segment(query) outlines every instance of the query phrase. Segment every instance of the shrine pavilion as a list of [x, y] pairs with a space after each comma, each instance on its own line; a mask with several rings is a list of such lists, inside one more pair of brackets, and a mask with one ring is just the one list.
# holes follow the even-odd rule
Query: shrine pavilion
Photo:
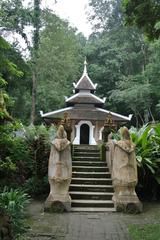
[[125, 116], [112, 112], [108, 110], [104, 109], [105, 98], [102, 99], [95, 95], [97, 84], [93, 83], [88, 75], [87, 70], [87, 64], [85, 60], [84, 65], [84, 70], [82, 76], [77, 83], [73, 83], [74, 89], [74, 95], [68, 98], [66, 96], [65, 101], [66, 107], [61, 109], [46, 113], [40, 112], [41, 116], [46, 123], [52, 123], [56, 125], [60, 124], [63, 121], [67, 121], [71, 129], [71, 134], [70, 139], [73, 144], [84, 144], [95, 145], [99, 143], [102, 139], [102, 133], [106, 119], [109, 115], [116, 126], [122, 125], [127, 122], [131, 120], [132, 116], [133, 115]]

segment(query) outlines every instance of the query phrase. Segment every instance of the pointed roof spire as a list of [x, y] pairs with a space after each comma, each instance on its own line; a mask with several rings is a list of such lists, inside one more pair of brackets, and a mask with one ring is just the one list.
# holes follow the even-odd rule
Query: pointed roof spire
[[84, 65], [83, 75], [88, 75], [87, 70], [87, 61], [85, 56]]
[[78, 84], [74, 84], [74, 88], [77, 90], [84, 90], [95, 91], [97, 85], [95, 84], [93, 84], [93, 83], [89, 77], [87, 71], [87, 61], [85, 56], [84, 64], [84, 68], [82, 76], [77, 83]]

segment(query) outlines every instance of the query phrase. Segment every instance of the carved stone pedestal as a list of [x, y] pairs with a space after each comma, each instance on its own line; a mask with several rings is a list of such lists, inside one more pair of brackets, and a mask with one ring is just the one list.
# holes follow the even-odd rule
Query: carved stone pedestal
[[52, 179], [54, 180], [49, 180], [50, 186], [50, 193], [45, 203], [45, 211], [56, 212], [70, 211], [71, 209], [71, 199], [69, 194], [68, 191], [71, 180], [70, 179], [66, 180], [56, 180]]
[[124, 186], [116, 186], [118, 187], [114, 187], [115, 191], [115, 192], [112, 199], [114, 201], [114, 205], [117, 211], [120, 212], [134, 213], [138, 213], [142, 212], [143, 206], [141, 202], [139, 200], [133, 186], [132, 187]]

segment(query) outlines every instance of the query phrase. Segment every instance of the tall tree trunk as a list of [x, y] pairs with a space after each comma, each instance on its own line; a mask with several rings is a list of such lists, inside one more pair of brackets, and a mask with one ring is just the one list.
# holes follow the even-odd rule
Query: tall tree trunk
[[34, 0], [34, 14], [33, 25], [34, 29], [33, 38], [33, 50], [32, 57], [33, 61], [32, 68], [32, 100], [31, 117], [31, 124], [34, 124], [35, 120], [36, 110], [36, 87], [37, 89], [36, 82], [36, 61], [38, 56], [39, 42], [39, 34], [41, 22], [40, 21], [40, 16], [41, 12], [40, 5], [41, 0]]
[[138, 117], [137, 113], [135, 113], [136, 123], [136, 128], [140, 127], [139, 126]]
[[144, 121], [142, 116], [138, 111], [138, 115], [143, 125], [144, 125]]
[[31, 124], [34, 124], [35, 120], [36, 106], [36, 75], [34, 67], [32, 70], [32, 100], [31, 115]]
[[141, 33], [139, 36], [139, 40], [141, 45], [141, 49], [143, 56], [142, 68], [142, 72], [144, 73], [147, 63], [147, 59], [145, 45], [144, 41], [143, 36]]
[[155, 120], [150, 107], [148, 108], [151, 118], [152, 118], [152, 122], [155, 123]]

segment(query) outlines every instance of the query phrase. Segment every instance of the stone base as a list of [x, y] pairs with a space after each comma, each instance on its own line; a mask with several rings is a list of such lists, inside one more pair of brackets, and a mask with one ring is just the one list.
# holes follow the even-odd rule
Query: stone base
[[114, 195], [113, 197], [114, 205], [116, 209], [116, 211], [121, 212], [129, 213], [134, 214], [143, 212], [142, 211], [143, 207], [142, 203], [141, 203], [136, 195], [130, 196], [126, 195], [116, 196]]
[[59, 213], [63, 212], [67, 212], [71, 211], [71, 203], [67, 202], [55, 201], [51, 202], [49, 202], [45, 203], [44, 211], [49, 212], [59, 212]]
[[67, 212], [71, 211], [71, 199], [69, 195], [70, 194], [64, 195], [59, 195], [53, 196], [50, 194], [47, 199], [45, 203], [44, 210], [44, 211], [53, 212]]

